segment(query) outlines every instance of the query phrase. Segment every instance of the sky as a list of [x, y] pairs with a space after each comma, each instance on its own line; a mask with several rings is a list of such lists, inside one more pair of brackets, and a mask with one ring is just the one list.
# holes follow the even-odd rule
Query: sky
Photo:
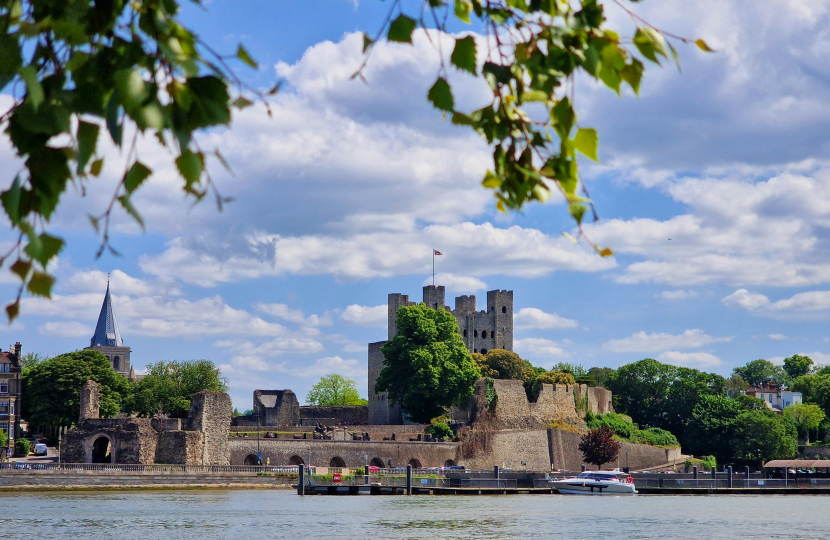
[[[485, 308], [487, 289], [514, 290], [516, 352], [546, 369], [558, 362], [615, 367], [647, 357], [727, 375], [734, 367], [761, 357], [778, 362], [796, 352], [830, 364], [830, 340], [826, 332], [830, 294], [830, 0], [652, 0], [632, 5], [652, 25], [679, 35], [707, 40], [715, 55], [679, 43], [682, 68], [648, 66], [639, 98], [626, 91], [619, 97], [588, 79], [578, 79], [576, 103], [580, 124], [598, 129], [600, 164], [582, 163], [583, 173], [601, 220], [585, 228], [591, 239], [616, 251], [616, 257], [601, 259], [584, 242], [574, 245], [560, 234], [575, 231], [561, 201], [530, 205], [519, 214], [501, 215], [480, 182], [489, 162], [487, 145], [471, 131], [451, 125], [425, 99], [439, 67], [438, 55], [423, 34], [412, 45], [380, 44], [373, 53], [362, 81], [349, 79], [362, 60], [360, 31], [376, 32], [388, 5], [377, 0], [294, 2], [212, 0], [201, 8], [187, 6], [181, 18], [216, 48], [232, 55], [241, 41], [259, 63], [257, 71], [238, 65], [237, 75], [256, 88], [268, 89], [279, 78], [286, 84], [270, 102], [272, 118], [259, 105], [235, 113], [231, 127], [203, 135], [202, 148], [220, 148], [233, 173], [212, 162], [211, 173], [222, 195], [235, 198], [221, 213], [209, 200], [195, 206], [184, 199], [170, 156], [146, 140], [139, 143], [140, 158], [156, 172], [135, 198], [148, 226], [143, 233], [124, 213], [114, 214], [112, 244], [122, 255], [95, 257], [99, 242], [86, 217], [104, 210], [119, 177], [118, 150], [106, 148], [111, 162], [83, 196], [73, 191], [64, 198], [51, 227], [70, 244], [51, 267], [59, 279], [52, 300], [25, 298], [19, 320], [0, 329], [0, 343], [22, 341], [23, 350], [52, 355], [88, 347], [111, 272], [111, 290], [121, 332], [138, 372], [154, 361], [208, 358], [219, 365], [238, 409], [250, 408], [253, 389], [293, 389], [302, 403], [311, 386], [329, 372], [352, 377], [366, 397], [367, 343], [386, 339], [386, 294], [398, 291], [420, 301], [422, 286], [431, 282], [432, 249], [437, 249], [436, 284], [446, 285], [448, 304], [458, 295], [474, 293]], [[451, 75], [459, 110], [479, 108], [485, 95], [480, 81], [458, 72]], [[0, 181], [8, 186], [18, 165], [5, 139], [0, 139]], [[630, 19], [611, 2], [606, 11], [612, 26], [633, 34]], [[17, 292], [13, 277], [0, 271], [0, 294], [11, 300]], [[459, 23], [452, 32], [475, 31]]]

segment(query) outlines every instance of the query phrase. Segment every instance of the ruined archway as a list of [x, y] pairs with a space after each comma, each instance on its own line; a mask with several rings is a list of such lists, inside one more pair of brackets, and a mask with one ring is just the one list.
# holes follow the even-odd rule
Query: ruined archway
[[414, 468], [422, 468], [422, 464], [421, 463], [418, 459], [413, 458], [409, 460], [408, 464], [412, 466]]
[[110, 439], [105, 436], [98, 436], [91, 445], [90, 454], [90, 463], [113, 463], [112, 446]]
[[258, 459], [256, 455], [254, 454], [249, 454], [245, 457], [244, 464], [244, 465], [253, 466], [259, 465], [258, 464]]
[[294, 466], [300, 465], [304, 464], [304, 460], [299, 456], [298, 455], [294, 455], [290, 457], [289, 461], [289, 465]]
[[329, 465], [329, 467], [343, 468], [346, 467], [345, 461], [341, 458], [337, 456], [331, 458]]
[[377, 458], [373, 458], [370, 462], [370, 466], [372, 466], [380, 468], [384, 468], [386, 466], [385, 465], [382, 459], [375, 457]]
[[444, 464], [444, 466], [445, 468], [450, 467], [452, 467], [456, 465], [455, 461], [451, 459], [448, 459]]

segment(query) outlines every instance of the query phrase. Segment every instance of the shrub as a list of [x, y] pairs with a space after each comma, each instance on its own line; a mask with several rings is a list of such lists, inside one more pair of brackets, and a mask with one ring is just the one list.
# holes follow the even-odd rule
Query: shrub
[[675, 447], [680, 445], [676, 437], [669, 431], [658, 428], [649, 428], [645, 430], [635, 430], [631, 439], [635, 442], [661, 447]]
[[715, 456], [709, 455], [702, 457], [700, 464], [703, 469], [709, 471], [715, 470], [717, 466], [717, 462]]
[[15, 454], [19, 457], [24, 457], [28, 456], [31, 450], [31, 445], [27, 439], [19, 439], [15, 441]]
[[447, 423], [441, 422], [436, 422], [427, 428], [427, 431], [437, 438], [444, 439], [452, 439], [454, 436], [454, 432]]
[[[6, 447], [8, 444], [8, 438], [4, 430], [0, 430], [0, 447]], [[0, 456], [0, 457], [4, 457], [5, 456]]]
[[631, 422], [629, 417], [612, 412], [596, 415], [589, 411], [586, 415], [585, 419], [589, 429], [595, 430], [604, 427], [611, 429], [619, 437], [623, 439], [631, 439], [632, 435], [637, 427]]
[[495, 388], [493, 378], [487, 377], [485, 381], [485, 401], [487, 406], [490, 411], [494, 411], [496, 407], [498, 398]]
[[575, 384], [575, 379], [572, 373], [561, 371], [548, 371], [537, 376], [536, 379], [539, 383], [554, 384], [564, 384], [571, 385]]

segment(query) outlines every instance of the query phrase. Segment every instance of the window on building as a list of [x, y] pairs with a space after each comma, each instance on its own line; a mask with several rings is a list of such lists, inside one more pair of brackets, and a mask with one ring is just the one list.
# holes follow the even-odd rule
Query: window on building
[[9, 400], [0, 400], [0, 414], [5, 415], [10, 414], [9, 407], [10, 403]]
[[466, 337], [467, 337], [467, 332], [466, 328], [463, 332], [463, 336]]
[[119, 356], [115, 356], [113, 360], [113, 367], [115, 371], [120, 371], [120, 358]]
[[12, 366], [8, 363], [0, 363], [0, 372], [7, 373], [10, 371], [10, 366]]
[[0, 394], [8, 394], [9, 392], [9, 385], [7, 381], [0, 381]]
[[474, 337], [478, 337], [478, 331], [476, 330], [474, 330]]
[[9, 423], [7, 422], [0, 422], [0, 430], [1, 430], [8, 434], [9, 430]]
[[502, 309], [502, 313], [506, 313], [506, 306], [503, 306]]
[[488, 331], [484, 330], [482, 332], [482, 338], [486, 338], [487, 336], [487, 332]]

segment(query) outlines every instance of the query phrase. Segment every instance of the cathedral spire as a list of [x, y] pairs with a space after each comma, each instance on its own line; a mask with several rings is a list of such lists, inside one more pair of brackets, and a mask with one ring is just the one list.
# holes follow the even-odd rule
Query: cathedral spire
[[91, 340], [91, 347], [100, 346], [113, 346], [122, 347], [123, 343], [117, 323], [116, 317], [112, 305], [108, 280], [106, 293], [94, 334]]

